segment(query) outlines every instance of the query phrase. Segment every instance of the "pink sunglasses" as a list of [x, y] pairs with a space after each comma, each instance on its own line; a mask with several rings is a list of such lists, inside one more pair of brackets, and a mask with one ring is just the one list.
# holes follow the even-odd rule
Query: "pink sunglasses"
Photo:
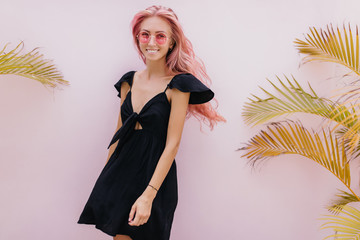
[[[150, 40], [153, 35], [149, 35], [151, 34], [145, 31], [141, 31], [137, 36], [137, 40], [138, 39], [140, 43], [144, 44], [149, 43]], [[155, 40], [157, 44], [162, 45], [166, 43], [168, 38], [164, 33], [159, 33], [155, 34]]]

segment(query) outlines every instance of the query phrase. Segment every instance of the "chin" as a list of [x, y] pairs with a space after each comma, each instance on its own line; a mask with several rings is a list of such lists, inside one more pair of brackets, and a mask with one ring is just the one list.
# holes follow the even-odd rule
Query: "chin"
[[150, 61], [159, 61], [163, 59], [164, 58], [166, 57], [164, 56], [160, 56], [162, 57], [157, 56], [153, 56], [145, 55], [146, 59]]

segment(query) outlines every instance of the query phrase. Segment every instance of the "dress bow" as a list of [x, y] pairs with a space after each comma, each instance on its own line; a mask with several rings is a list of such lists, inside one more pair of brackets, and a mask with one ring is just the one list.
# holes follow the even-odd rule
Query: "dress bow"
[[126, 120], [124, 123], [118, 130], [114, 135], [107, 149], [109, 149], [112, 144], [119, 140], [118, 146], [119, 144], [120, 146], [120, 141], [122, 142], [126, 140], [134, 129], [137, 121], [138, 121], [139, 117], [139, 115], [135, 112], [133, 112]]

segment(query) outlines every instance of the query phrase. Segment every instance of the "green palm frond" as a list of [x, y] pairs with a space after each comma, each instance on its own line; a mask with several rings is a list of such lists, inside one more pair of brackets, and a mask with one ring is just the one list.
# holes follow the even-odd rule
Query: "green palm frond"
[[341, 240], [360, 239], [360, 211], [355, 208], [345, 205], [343, 209], [339, 211], [339, 215], [327, 215], [321, 220], [326, 220], [327, 222], [323, 224], [321, 229], [333, 229], [336, 233], [326, 237], [323, 239], [331, 239], [335, 238], [336, 239]]
[[286, 122], [285, 124], [277, 122], [268, 125], [266, 131], [262, 130], [261, 132], [250, 139], [246, 146], [240, 149], [247, 152], [241, 157], [247, 157], [252, 165], [255, 165], [258, 161], [284, 154], [296, 154], [304, 156], [316, 162], [331, 172], [355, 195], [350, 188], [351, 177], [350, 174], [350, 168], [344, 143], [339, 141], [330, 131], [321, 130], [321, 134], [311, 132], [305, 128], [300, 123], [292, 122]]
[[343, 208], [346, 204], [353, 202], [359, 202], [359, 199], [354, 194], [346, 192], [346, 191], [339, 190], [340, 193], [336, 195], [337, 199], [333, 200], [333, 203], [328, 208], [330, 212], [334, 214], [338, 214]]
[[294, 41], [295, 45], [299, 52], [308, 55], [303, 58], [304, 62], [315, 61], [321, 61], [334, 62], [345, 66], [350, 69], [358, 75], [360, 75], [359, 60], [359, 43], [358, 28], [356, 25], [356, 33], [354, 37], [349, 23], [348, 32], [344, 25], [342, 33], [337, 26], [336, 32], [332, 26], [333, 25], [327, 26], [327, 31], [320, 28], [319, 32], [315, 27], [310, 28], [310, 33], [306, 34], [305, 41], [298, 39]]
[[343, 122], [344, 118], [348, 118], [352, 113], [352, 109], [349, 109], [344, 106], [340, 106], [328, 99], [318, 97], [318, 96], [309, 84], [310, 92], [306, 92], [302, 86], [298, 83], [294, 77], [292, 77], [292, 81], [287, 77], [285, 75], [286, 83], [277, 77], [280, 86], [278, 86], [269, 80], [268, 80], [275, 90], [275, 95], [266, 90], [261, 88], [266, 95], [266, 98], [261, 98], [252, 94], [253, 98], [249, 98], [250, 102], [245, 103], [242, 113], [246, 124], [250, 124], [257, 125], [268, 121], [273, 118], [283, 115], [297, 113], [299, 112], [313, 114], [342, 123], [345, 127], [349, 127], [357, 122], [357, 118]]
[[16, 48], [12, 50], [7, 53], [5, 51], [8, 45], [7, 43], [1, 51], [0, 49], [0, 74], [12, 74], [17, 75], [36, 80], [47, 86], [55, 87], [59, 84], [69, 85], [68, 81], [64, 80], [61, 74], [51, 62], [50, 60], [43, 59], [43, 55], [38, 52], [36, 48], [31, 51], [27, 53], [23, 54], [22, 51], [24, 45], [22, 41]]

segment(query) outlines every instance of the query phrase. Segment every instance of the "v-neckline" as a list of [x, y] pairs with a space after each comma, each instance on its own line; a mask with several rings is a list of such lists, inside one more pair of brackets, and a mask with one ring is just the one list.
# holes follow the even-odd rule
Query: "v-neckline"
[[131, 94], [129, 95], [130, 104], [132, 112], [134, 112], [138, 114], [142, 113], [142, 112], [148, 104], [150, 104], [151, 101], [157, 97], [163, 94], [165, 94], [166, 100], [169, 103], [167, 96], [165, 92], [172, 81], [176, 76], [180, 75], [181, 74], [174, 75], [167, 85], [166, 86], [165, 90], [155, 95], [146, 102], [142, 107], [139, 112], [135, 112], [134, 110], [132, 98], [132, 87], [134, 80], [134, 76], [136, 72], [137, 71], [134, 71], [132, 76], [130, 89], [127, 95]]
[[[130, 94], [129, 98], [130, 102], [130, 104], [132, 112], [134, 112], [138, 114], [142, 113], [142, 112], [148, 104], [157, 97], [161, 95], [161, 94], [165, 94], [165, 91], [161, 92], [157, 94], [146, 102], [140, 110], [139, 112], [135, 112], [133, 106], [132, 101], [132, 97], [130, 96], [132, 96], [131, 92], [132, 94], [131, 89], [128, 94]], [[167, 103], [168, 101], [166, 97]]]

